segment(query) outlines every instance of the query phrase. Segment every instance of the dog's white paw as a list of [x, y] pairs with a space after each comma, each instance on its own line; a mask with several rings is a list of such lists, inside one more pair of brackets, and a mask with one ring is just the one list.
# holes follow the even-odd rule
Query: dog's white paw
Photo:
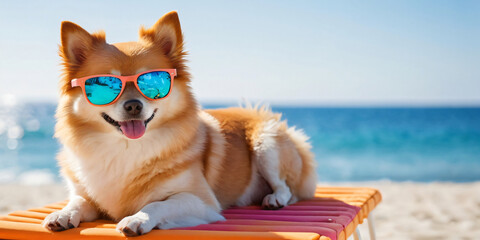
[[211, 208], [206, 206], [205, 210], [205, 214], [201, 217], [195, 216], [184, 216], [178, 219], [173, 219], [162, 221], [155, 226], [159, 229], [168, 229], [182, 227], [188, 227], [220, 221], [225, 221], [226, 219], [220, 214]]
[[139, 212], [134, 215], [123, 218], [117, 225], [116, 230], [124, 234], [126, 236], [131, 237], [141, 235], [149, 232], [156, 226], [155, 222], [151, 220], [147, 214], [143, 212]]
[[52, 213], [47, 216], [44, 220], [42, 224], [45, 228], [51, 231], [61, 231], [66, 230], [72, 228], [78, 227], [78, 226], [80, 222], [80, 214], [78, 211], [74, 210], [61, 210]]
[[266, 195], [263, 200], [262, 204], [262, 208], [265, 209], [274, 210], [279, 209], [287, 205], [289, 200], [291, 196], [290, 192], [283, 192], [285, 193], [278, 192], [274, 192], [274, 193]]

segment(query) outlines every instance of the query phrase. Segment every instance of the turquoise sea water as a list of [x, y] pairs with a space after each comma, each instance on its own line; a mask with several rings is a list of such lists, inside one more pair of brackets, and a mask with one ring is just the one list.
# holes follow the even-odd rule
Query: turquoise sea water
[[[274, 107], [274, 111], [283, 113], [289, 124], [303, 129], [310, 136], [317, 162], [320, 181], [354, 181], [388, 179], [396, 181], [446, 181], [463, 182], [480, 180], [480, 108], [335, 108], [313, 107]], [[55, 104], [47, 103], [33, 103], [7, 107], [0, 107], [0, 182], [21, 181], [35, 179], [43, 179], [47, 181], [58, 181], [58, 169], [54, 158], [59, 146], [53, 135]], [[215, 108], [220, 106], [207, 105], [206, 108]]]

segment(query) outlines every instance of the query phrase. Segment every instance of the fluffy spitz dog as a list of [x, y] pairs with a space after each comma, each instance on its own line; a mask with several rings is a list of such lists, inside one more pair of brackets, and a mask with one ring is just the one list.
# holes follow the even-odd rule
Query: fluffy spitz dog
[[72, 22], [62, 22], [60, 54], [63, 62], [63, 76], [60, 82], [60, 100], [57, 111], [56, 136], [63, 145], [57, 159], [70, 191], [70, 200], [66, 207], [49, 215], [43, 222], [44, 227], [55, 232], [77, 227], [80, 223], [102, 218], [118, 221], [117, 229], [128, 236], [146, 234], [154, 228], [164, 229], [195, 225], [224, 220], [220, 212], [227, 207], [260, 204], [266, 209], [277, 209], [302, 199], [310, 198], [314, 195], [316, 180], [313, 156], [304, 134], [280, 120], [280, 116], [263, 107], [245, 107], [211, 110], [201, 110], [190, 89], [190, 77], [186, 65], [182, 33], [177, 13], [169, 12], [149, 29], [141, 28], [138, 41], [112, 44], [107, 43], [103, 31], [91, 34]]

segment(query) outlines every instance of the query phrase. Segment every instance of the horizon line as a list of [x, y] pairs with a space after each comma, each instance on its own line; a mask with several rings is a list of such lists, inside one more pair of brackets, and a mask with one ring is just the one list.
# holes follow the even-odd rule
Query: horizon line
[[[321, 102], [316, 101], [316, 102], [297, 101], [291, 102], [267, 101], [250, 101], [250, 103], [264, 105], [272, 107], [307, 107], [330, 108], [480, 108], [480, 102], [452, 102], [448, 103], [442, 102], [438, 102], [434, 103], [430, 102], [373, 102]], [[215, 107], [233, 107], [245, 105], [245, 101], [210, 101], [212, 100], [205, 101], [199, 100], [198, 102], [200, 106]], [[13, 104], [4, 104], [0, 101], [0, 107], [21, 105], [40, 104], [47, 104], [56, 105], [58, 102], [54, 100], [46, 100], [36, 101], [31, 100], [27, 101], [19, 101]]]
[[[480, 107], [480, 99], [460, 100], [451, 99], [450, 101], [437, 99], [411, 100], [402, 100], [398, 99], [384, 100], [363, 100], [359, 99], [355, 100], [335, 100], [331, 99], [315, 100], [283, 100], [251, 99], [241, 98], [237, 100], [231, 99], [197, 99], [201, 106], [202, 105], [235, 106], [245, 105], [247, 103], [273, 106], [298, 107], [475, 107], [473, 108]], [[21, 97], [11, 94], [0, 95], [0, 106], [13, 106], [19, 104], [45, 103], [58, 104], [58, 97], [45, 98], [35, 99], [36, 98]]]

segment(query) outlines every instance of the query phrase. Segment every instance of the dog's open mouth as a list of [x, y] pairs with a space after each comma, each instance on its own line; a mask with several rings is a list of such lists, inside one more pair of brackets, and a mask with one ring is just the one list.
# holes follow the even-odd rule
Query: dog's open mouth
[[137, 139], [141, 137], [145, 134], [146, 127], [149, 122], [154, 118], [156, 111], [155, 109], [152, 114], [148, 119], [144, 120], [135, 119], [124, 121], [117, 121], [115, 120], [105, 113], [101, 114], [104, 120], [115, 127], [127, 137], [131, 139]]

